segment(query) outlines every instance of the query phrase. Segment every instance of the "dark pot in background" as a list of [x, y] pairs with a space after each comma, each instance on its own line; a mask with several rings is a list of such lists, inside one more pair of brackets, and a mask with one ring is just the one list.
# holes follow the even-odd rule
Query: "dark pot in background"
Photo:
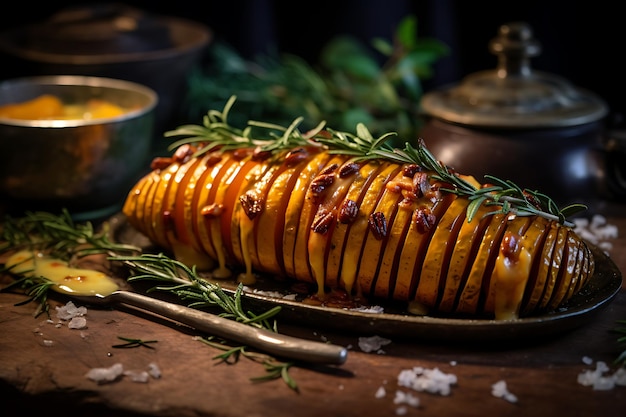
[[200, 60], [212, 37], [210, 30], [202, 24], [173, 17], [153, 15], [119, 3], [105, 3], [64, 9], [41, 23], [6, 31], [0, 35], [0, 52], [3, 56], [3, 70], [12, 69], [13, 73], [6, 74], [7, 78], [35, 75], [79, 75], [96, 76], [126, 80], [146, 85], [158, 93], [159, 101], [156, 111], [156, 135], [161, 138], [162, 132], [173, 127], [178, 123], [179, 111], [187, 86], [187, 77], [190, 71]]
[[607, 134], [605, 124], [608, 108], [604, 101], [592, 93], [575, 87], [557, 76], [531, 70], [529, 60], [540, 53], [540, 44], [533, 38], [531, 29], [526, 23], [512, 23], [501, 26], [497, 37], [490, 42], [490, 51], [498, 56], [498, 65], [495, 70], [479, 72], [466, 77], [461, 84], [444, 88], [425, 94], [421, 100], [425, 124], [420, 134], [427, 146], [438, 159], [462, 173], [470, 174], [483, 181], [486, 174], [515, 182], [520, 187], [539, 191], [550, 196], [560, 205], [576, 202], [592, 205], [599, 199], [622, 198], [626, 193], [626, 148], [624, 140]]

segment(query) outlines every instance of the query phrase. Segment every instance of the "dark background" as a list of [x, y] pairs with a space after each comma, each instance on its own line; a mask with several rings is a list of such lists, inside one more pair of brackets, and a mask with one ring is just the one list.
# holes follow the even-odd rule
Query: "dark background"
[[[312, 62], [317, 59], [320, 48], [336, 34], [351, 34], [368, 43], [375, 36], [390, 37], [398, 22], [410, 13], [417, 17], [420, 37], [434, 37], [450, 46], [452, 53], [437, 64], [434, 78], [425, 82], [426, 89], [460, 81], [464, 76], [477, 71], [496, 68], [496, 58], [488, 50], [488, 42], [496, 35], [500, 25], [514, 21], [524, 21], [530, 23], [536, 38], [542, 43], [542, 54], [531, 61], [532, 68], [560, 75], [575, 85], [595, 92], [607, 101], [611, 110], [610, 123], [621, 125], [626, 110], [625, 85], [626, 66], [623, 56], [626, 23], [615, 2], [603, 1], [533, 1], [375, 0], [294, 1], [280, 0], [181, 0], [166, 2], [127, 0], [126, 4], [152, 12], [192, 19], [205, 24], [211, 29], [215, 38], [230, 43], [244, 56], [250, 58], [271, 48], [299, 55]], [[2, 29], [40, 21], [65, 7], [86, 4], [62, 0], [35, 5], [31, 2], [13, 3], [10, 12], [5, 9], [0, 17]]]

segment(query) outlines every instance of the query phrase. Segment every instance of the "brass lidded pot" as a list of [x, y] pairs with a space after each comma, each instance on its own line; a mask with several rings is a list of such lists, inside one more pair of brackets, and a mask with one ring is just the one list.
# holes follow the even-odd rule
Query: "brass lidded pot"
[[489, 44], [489, 50], [499, 58], [496, 70], [482, 71], [468, 76], [458, 85], [450, 86], [424, 94], [421, 104], [426, 122], [420, 134], [436, 157], [460, 172], [470, 174], [482, 181], [486, 174], [513, 181], [521, 187], [540, 191], [554, 198], [557, 203], [584, 202], [607, 196], [620, 187], [606, 176], [620, 166], [609, 166], [608, 145], [604, 129], [604, 120], [608, 113], [608, 106], [602, 99], [590, 92], [576, 87], [560, 77], [531, 69], [530, 59], [540, 54], [541, 47], [528, 24], [519, 21], [501, 26], [498, 34]]

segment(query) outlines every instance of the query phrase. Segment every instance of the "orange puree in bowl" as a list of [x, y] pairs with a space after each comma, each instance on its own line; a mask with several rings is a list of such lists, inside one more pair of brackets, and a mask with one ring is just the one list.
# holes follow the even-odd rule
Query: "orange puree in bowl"
[[49, 119], [54, 119], [62, 117], [64, 113], [63, 104], [57, 97], [50, 95], [42, 95], [34, 99], [21, 103], [4, 105], [0, 107], [0, 117], [26, 120]]
[[89, 120], [94, 119], [115, 117], [123, 114], [127, 111], [119, 106], [107, 101], [99, 99], [91, 99], [83, 104], [65, 104], [56, 96], [45, 94], [28, 101], [0, 106], [0, 117], [24, 120], [57, 120], [80, 119]]

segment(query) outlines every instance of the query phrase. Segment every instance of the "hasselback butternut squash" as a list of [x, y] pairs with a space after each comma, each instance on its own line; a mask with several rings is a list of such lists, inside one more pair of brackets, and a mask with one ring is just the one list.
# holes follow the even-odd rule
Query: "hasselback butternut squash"
[[[314, 284], [321, 302], [330, 290], [340, 290], [352, 295], [407, 302], [412, 311], [502, 319], [513, 319], [557, 308], [579, 291], [594, 273], [594, 258], [588, 245], [577, 235], [565, 219], [568, 210], [555, 210], [553, 202], [546, 196], [491, 177], [484, 185], [439, 163], [419, 141], [417, 148], [407, 144], [404, 150], [393, 149], [385, 136], [374, 140], [364, 126], [358, 126], [357, 136], [325, 129], [323, 125], [302, 135], [296, 128], [298, 121], [288, 128], [252, 124], [242, 131], [226, 125], [226, 111], [209, 113], [203, 126], [185, 126], [166, 134], [186, 137], [173, 145], [176, 150], [170, 158], [155, 158], [151, 172], [138, 181], [127, 197], [123, 211], [131, 225], [161, 247], [170, 249], [180, 261], [213, 271], [215, 277], [224, 278], [241, 269], [239, 280], [251, 285], [257, 272]], [[254, 126], [274, 133], [268, 137], [253, 133]]]

